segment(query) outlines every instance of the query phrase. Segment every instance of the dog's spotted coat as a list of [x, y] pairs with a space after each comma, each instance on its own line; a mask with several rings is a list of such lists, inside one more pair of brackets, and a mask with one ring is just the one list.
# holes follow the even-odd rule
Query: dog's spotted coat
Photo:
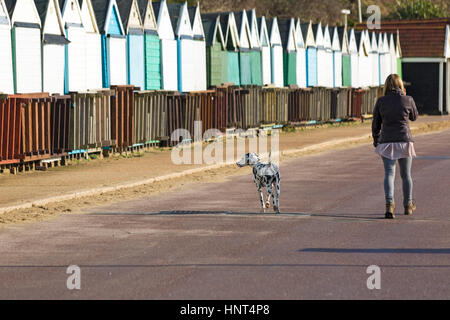
[[[254, 153], [247, 153], [237, 164], [239, 167], [250, 166], [253, 168], [253, 178], [260, 196], [262, 211], [265, 212], [265, 208], [269, 208], [270, 204], [269, 200], [271, 196], [272, 198], [273, 209], [277, 213], [279, 213], [280, 179], [280, 174], [278, 166], [270, 162], [270, 155], [269, 158], [269, 163], [264, 163], [260, 162], [259, 157]], [[262, 188], [266, 188], [268, 193], [268, 198], [266, 202], [264, 202], [264, 198]]]

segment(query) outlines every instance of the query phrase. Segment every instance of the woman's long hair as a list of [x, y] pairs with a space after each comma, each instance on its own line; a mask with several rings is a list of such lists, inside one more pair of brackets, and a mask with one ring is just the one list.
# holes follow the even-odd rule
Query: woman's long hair
[[388, 76], [385, 82], [384, 91], [384, 95], [386, 95], [393, 91], [397, 89], [400, 89], [403, 93], [404, 91], [404, 86], [403, 82], [401, 78], [398, 74], [392, 74]]

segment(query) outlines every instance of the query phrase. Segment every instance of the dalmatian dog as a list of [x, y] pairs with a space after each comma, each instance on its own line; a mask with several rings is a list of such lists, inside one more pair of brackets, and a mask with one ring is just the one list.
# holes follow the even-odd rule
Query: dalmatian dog
[[[280, 174], [278, 166], [275, 164], [271, 163], [270, 156], [269, 154], [269, 163], [262, 163], [259, 158], [257, 154], [253, 153], [248, 153], [243, 156], [241, 160], [236, 163], [239, 167], [251, 166], [253, 170], [253, 178], [260, 196], [261, 205], [262, 207], [261, 211], [265, 213], [265, 209], [270, 207], [270, 198], [272, 198], [273, 208], [276, 213], [280, 213], [279, 208], [280, 182]], [[266, 203], [264, 201], [263, 188], [266, 188], [268, 194]]]

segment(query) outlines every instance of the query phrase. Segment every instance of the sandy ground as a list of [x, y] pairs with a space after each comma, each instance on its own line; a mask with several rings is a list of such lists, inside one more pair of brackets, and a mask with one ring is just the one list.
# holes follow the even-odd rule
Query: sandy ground
[[[175, 165], [170, 161], [170, 149], [153, 149], [144, 152], [137, 157], [126, 157], [120, 156], [103, 159], [75, 162], [68, 166], [52, 168], [45, 172], [35, 172], [21, 173], [17, 175], [0, 175], [0, 207], [12, 206], [31, 201], [95, 188], [133, 182], [200, 167], [202, 165]], [[78, 212], [85, 207], [94, 207], [110, 203], [140, 198], [151, 194], [164, 192], [177, 188], [182, 188], [191, 183], [204, 182], [215, 182], [222, 181], [233, 176], [250, 174], [248, 169], [243, 170], [233, 166], [212, 170], [208, 170], [182, 177], [161, 181], [146, 185], [65, 201], [58, 202], [47, 205], [12, 211], [0, 215], [0, 225], [37, 221], [54, 217], [60, 214], [67, 214]], [[282, 162], [302, 156], [332, 149], [348, 148], [370, 142], [370, 121], [363, 124], [359, 123], [334, 126], [327, 126], [299, 129], [295, 132], [284, 133], [280, 134], [280, 151], [298, 149], [336, 139], [359, 137], [367, 134], [367, 139], [342, 144], [306, 152], [294, 152], [281, 158]], [[441, 117], [422, 117], [415, 123], [411, 125], [414, 135], [442, 131], [450, 128], [450, 115]]]

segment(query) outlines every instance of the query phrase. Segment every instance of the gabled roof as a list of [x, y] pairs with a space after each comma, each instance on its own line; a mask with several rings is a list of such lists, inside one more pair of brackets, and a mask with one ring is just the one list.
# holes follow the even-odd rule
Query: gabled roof
[[159, 35], [160, 39], [164, 39], [173, 40], [175, 37], [175, 33], [174, 28], [176, 28], [176, 24], [175, 26], [172, 25], [171, 18], [168, 11], [167, 4], [164, 0], [163, 2], [151, 2], [156, 19], [158, 35]]
[[342, 49], [342, 42], [340, 41], [340, 37], [338, 31], [338, 27], [334, 27], [330, 30], [332, 30], [332, 40], [331, 47], [333, 51], [341, 51]]
[[[259, 30], [260, 42], [261, 46], [263, 46], [265, 42], [266, 42], [269, 47], [270, 45], [270, 39], [269, 32], [267, 26], [266, 20], [264, 16], [257, 18], [257, 21]], [[265, 41], [264, 42], [264, 37], [267, 40]]]
[[278, 20], [278, 26], [282, 43], [284, 49], [292, 51], [296, 50], [297, 46], [295, 36], [295, 23], [293, 18], [289, 19], [282, 19]]
[[348, 54], [349, 52], [349, 45], [348, 34], [345, 27], [337, 27], [337, 31], [341, 48], [342, 53], [344, 54]]
[[[106, 31], [105, 29], [109, 20], [107, 21], [111, 16], [113, 7], [116, 7], [118, 15], [121, 16], [120, 11], [117, 6], [116, 0], [91, 0], [95, 16], [100, 33], [105, 33]], [[125, 34], [124, 28], [121, 20], [119, 17], [119, 22], [122, 33]], [[65, 1], [61, 0], [59, 1]]]
[[160, 12], [161, 2], [153, 2], [152, 0], [152, 5], [154, 13], [155, 13], [156, 18], [157, 22], [159, 17]]
[[359, 54], [362, 55], [360, 54], [368, 55], [368, 49], [366, 46], [365, 37], [365, 32], [363, 31], [359, 31], [355, 32], [355, 38]]
[[156, 15], [160, 12], [155, 12], [151, 0], [137, 0], [144, 30], [150, 30], [158, 32], [157, 31], [157, 17]]
[[65, 37], [65, 33], [64, 26], [62, 21], [62, 17], [58, 1], [52, 0], [35, 0], [35, 5], [38, 12], [41, 20], [42, 28], [41, 32], [44, 32], [45, 25], [50, 1], [54, 1], [54, 4], [58, 21], [59, 31], [59, 35]]
[[201, 14], [200, 11], [200, 7], [198, 3], [197, 6], [193, 7], [188, 7], [188, 11], [190, 19], [192, 31], [194, 38], [198, 40], [204, 40], [205, 38], [205, 32], [203, 26]]
[[226, 46], [225, 42], [225, 38], [224, 38], [220, 21], [220, 15], [216, 13], [210, 14], [201, 14], [203, 27], [205, 34], [206, 46], [212, 46], [215, 42], [218, 34], [222, 45], [223, 50]]
[[283, 42], [281, 36], [277, 17], [273, 17], [275, 18], [269, 19], [267, 20], [267, 24], [269, 35], [270, 42], [271, 46], [280, 45], [278, 46], [283, 46]]
[[[175, 31], [175, 34], [179, 37], [187, 36], [192, 37], [192, 25], [189, 16], [189, 12], [187, 6], [186, 2], [182, 4], [167, 4], [167, 6], [171, 20], [173, 26]], [[186, 23], [187, 24], [183, 24], [181, 20], [185, 19]]]
[[[235, 50], [237, 50], [240, 46], [240, 38], [239, 40], [240, 32], [238, 25], [237, 27], [235, 15], [233, 12], [217, 12], [214, 14], [219, 14], [220, 16], [220, 22], [224, 37], [225, 44], [228, 46], [229, 41], [230, 43], [230, 38], [228, 37], [231, 37], [231, 42]], [[231, 31], [234, 29], [235, 33]]]
[[315, 43], [317, 47], [324, 47], [324, 42], [323, 31], [322, 26], [320, 21], [318, 24], [312, 24], [312, 28], [315, 40]]
[[[450, 24], [450, 17], [445, 18], [418, 20], [399, 20], [383, 21], [379, 30], [374, 31], [378, 33], [385, 33], [383, 32], [395, 33], [399, 30], [399, 39], [401, 39], [401, 52], [403, 57], [445, 57], [448, 38], [446, 40], [447, 29]], [[358, 24], [358, 28], [365, 27]], [[446, 55], [450, 58], [450, 53]]]
[[133, 12], [133, 6], [134, 4], [137, 8], [137, 15], [138, 15], [134, 20], [138, 21], [139, 26], [139, 30], [140, 29], [143, 29], [143, 22], [139, 6], [137, 0], [115, 0], [117, 1], [117, 5], [119, 9], [120, 14], [123, 26], [128, 31], [131, 27], [136, 28], [138, 27], [137, 25], [135, 26], [131, 26], [132, 20], [130, 20], [130, 17]]
[[220, 17], [220, 23], [221, 25], [222, 31], [224, 34], [225, 40], [226, 42], [227, 33], [228, 29], [229, 15], [228, 13], [218, 13]]
[[251, 46], [255, 48], [257, 48], [261, 47], [259, 31], [257, 19], [256, 15], [256, 11], [257, 10], [253, 9], [251, 10], [247, 10], [247, 13], [246, 11], [250, 31], [251, 35]]
[[299, 17], [296, 22], [296, 33], [297, 49], [300, 48], [304, 48], [305, 46], [305, 42], [301, 28], [301, 23]]
[[388, 53], [390, 49], [389, 44], [389, 38], [387, 33], [385, 32], [383, 35], [383, 52]]
[[355, 34], [355, 30], [352, 28], [347, 31], [347, 34], [349, 46], [349, 52], [352, 53], [358, 53], [358, 44], [356, 40]]
[[[7, 8], [9, 15], [9, 16], [11, 23], [14, 23], [15, 21], [14, 12], [18, 3], [18, 1], [16, 0], [5, 0], [5, 4]], [[33, 0], [30, 0], [35, 14], [35, 21], [18, 21], [21, 22], [32, 23], [36, 23], [42, 26], [41, 19], [38, 12], [36, 8], [36, 6]]]
[[242, 11], [234, 12], [234, 14], [235, 22], [238, 30], [239, 36], [239, 40], [240, 46], [241, 48], [244, 47], [244, 37], [248, 37], [248, 48], [251, 48], [251, 34], [250, 27], [248, 23], [247, 15], [245, 10], [240, 10]]
[[[92, 0], [79, 0], [79, 4], [81, 12], [83, 24], [86, 30], [86, 32], [90, 32], [89, 29], [92, 28], [91, 31], [92, 32], [99, 33], [98, 25], [96, 19], [95, 14], [93, 10], [92, 4]], [[84, 19], [89, 19], [90, 21], [88, 22]]]
[[378, 45], [377, 36], [375, 32], [371, 32], [370, 35], [370, 52], [374, 53], [378, 52]]
[[324, 47], [327, 49], [331, 49], [332, 41], [332, 40], [329, 27], [327, 24], [324, 28], [323, 26], [323, 31]]
[[180, 16], [180, 12], [183, 5], [184, 4], [177, 4], [173, 3], [171, 4], [167, 4], [167, 6], [169, 13], [170, 18], [172, 26], [176, 34], [177, 34], [178, 28], [178, 24]]
[[188, 6], [188, 11], [189, 17], [191, 24], [192, 29], [193, 27], [194, 22], [195, 18], [195, 15], [197, 8], [196, 6], [190, 6], [189, 8]]
[[315, 47], [316, 47], [316, 40], [315, 35], [313, 30], [311, 21], [308, 23], [301, 23], [300, 26], [303, 38], [305, 42], [305, 47], [310, 47], [308, 46]]

